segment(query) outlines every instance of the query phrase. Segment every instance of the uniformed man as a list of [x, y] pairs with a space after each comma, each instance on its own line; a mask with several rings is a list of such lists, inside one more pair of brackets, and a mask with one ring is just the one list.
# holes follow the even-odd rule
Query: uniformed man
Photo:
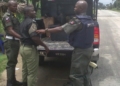
[[26, 6], [24, 9], [24, 14], [25, 18], [21, 24], [20, 25], [20, 33], [22, 37], [21, 42], [22, 43], [20, 49], [20, 53], [22, 57], [23, 66], [22, 69], [23, 67], [22, 72], [23, 82], [23, 86], [36, 86], [37, 70], [38, 70], [39, 58], [38, 52], [36, 48], [36, 46], [40, 45], [44, 47], [47, 53], [49, 51], [48, 47], [40, 40], [40, 35], [39, 37], [38, 33], [35, 32], [37, 29], [36, 21], [34, 20], [36, 13], [33, 6]]
[[6, 53], [8, 60], [6, 70], [7, 68], [7, 86], [11, 86], [22, 85], [22, 83], [21, 83], [17, 81], [16, 82], [15, 73], [15, 68], [17, 63], [17, 59], [19, 50], [19, 38], [20, 38], [22, 37], [18, 34], [19, 30], [19, 24], [20, 24], [17, 18], [16, 17], [17, 6], [17, 2], [12, 0], [8, 1], [8, 8], [7, 12], [3, 15], [2, 21], [4, 28], [4, 29], [6, 33], [6, 42], [4, 44], [6, 52]]
[[94, 31], [93, 26], [94, 28], [94, 23], [91, 17], [86, 15], [86, 11], [88, 6], [87, 2], [83, 0], [81, 0], [77, 2], [74, 9], [76, 14], [76, 16], [67, 23], [59, 27], [48, 29], [38, 30], [35, 32], [42, 33], [46, 33], [48, 34], [50, 32], [58, 32], [64, 30], [68, 35], [69, 33], [69, 44], [74, 47], [74, 50], [72, 55], [71, 66], [70, 74], [69, 79], [70, 77], [70, 82], [68, 82], [68, 83], [64, 85], [67, 86], [92, 86], [91, 83], [90, 79], [90, 75], [88, 71], [89, 63], [90, 62], [93, 51], [92, 45], [93, 43], [94, 35], [93, 37]]

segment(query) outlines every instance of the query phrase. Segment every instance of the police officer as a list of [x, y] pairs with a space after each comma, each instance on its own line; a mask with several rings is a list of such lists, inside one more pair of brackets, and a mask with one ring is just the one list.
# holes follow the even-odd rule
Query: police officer
[[94, 33], [93, 28], [94, 24], [92, 19], [91, 17], [86, 15], [86, 11], [88, 6], [87, 2], [83, 0], [81, 0], [77, 2], [75, 6], [74, 10], [76, 14], [76, 16], [67, 23], [59, 27], [48, 29], [38, 30], [35, 32], [42, 33], [46, 33], [48, 34], [50, 32], [58, 32], [64, 30], [68, 35], [69, 33], [69, 44], [74, 47], [74, 50], [72, 55], [71, 66], [70, 74], [69, 79], [70, 77], [70, 82], [68, 82], [68, 83], [64, 85], [67, 86], [91, 86], [90, 75], [88, 71], [89, 63], [90, 62], [93, 51], [92, 45], [94, 37], [93, 35]]
[[8, 60], [6, 70], [7, 68], [7, 86], [11, 86], [22, 85], [22, 83], [21, 83], [17, 81], [16, 82], [15, 73], [15, 68], [17, 63], [17, 59], [19, 50], [19, 38], [20, 38], [22, 37], [18, 34], [19, 32], [19, 24], [20, 24], [17, 18], [16, 17], [17, 6], [17, 2], [12, 0], [11, 0], [9, 1], [8, 2], [8, 8], [7, 12], [3, 15], [2, 22], [4, 27], [5, 33], [6, 31], [6, 35], [5, 39], [6, 37], [6, 42], [4, 44], [6, 52], [6, 53]]
[[36, 13], [33, 6], [29, 5], [25, 7], [24, 10], [24, 14], [25, 18], [21, 24], [20, 25], [20, 33], [22, 37], [21, 42], [20, 53], [22, 57], [23, 66], [22, 69], [23, 67], [22, 72], [23, 82], [23, 86], [37, 86], [35, 85], [36, 83], [37, 73], [39, 60], [39, 56], [38, 52], [36, 48], [36, 46], [40, 45], [44, 47], [47, 53], [49, 51], [48, 47], [40, 40], [40, 38], [39, 34], [35, 32], [37, 29], [36, 21], [34, 20]]

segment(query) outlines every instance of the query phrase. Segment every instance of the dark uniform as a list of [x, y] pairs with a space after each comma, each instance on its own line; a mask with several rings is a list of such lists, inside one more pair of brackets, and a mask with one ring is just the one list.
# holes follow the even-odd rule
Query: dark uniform
[[88, 69], [89, 68], [89, 64], [91, 60], [91, 55], [92, 57], [93, 50], [92, 46], [94, 37], [94, 28], [93, 30], [94, 23], [91, 17], [90, 17], [86, 15], [79, 15], [75, 17], [68, 23], [67, 23], [64, 25], [62, 27], [67, 34], [69, 34], [69, 44], [74, 47], [74, 50], [72, 56], [71, 64], [70, 77], [69, 75], [70, 79], [70, 83], [66, 83], [68, 84], [65, 86], [91, 86], [90, 75], [90, 73]]
[[35, 44], [31, 38], [31, 37], [35, 36], [39, 36], [35, 31], [37, 30], [37, 26], [35, 20], [34, 20], [30, 18], [25, 18], [25, 20], [21, 23], [20, 28], [21, 28], [20, 33], [22, 37], [21, 42], [22, 43], [20, 49], [20, 53], [22, 57], [23, 65], [22, 75], [24, 84], [24, 86], [36, 86], [37, 70], [38, 70], [39, 56], [38, 52], [36, 48], [37, 45]]
[[7, 84], [13, 84], [10, 86], [14, 86], [12, 85], [15, 84], [16, 80], [15, 75], [15, 68], [17, 63], [17, 59], [19, 50], [20, 43], [19, 45], [19, 39], [14, 37], [11, 35], [9, 33], [7, 29], [9, 26], [12, 26], [13, 30], [18, 33], [19, 31], [19, 24], [20, 24], [18, 20], [15, 16], [14, 14], [9, 11], [7, 11], [4, 15], [2, 19], [2, 24], [3, 22], [4, 29], [6, 33], [6, 42], [4, 44], [4, 48], [5, 46], [6, 53], [8, 60], [6, 70], [7, 68]]

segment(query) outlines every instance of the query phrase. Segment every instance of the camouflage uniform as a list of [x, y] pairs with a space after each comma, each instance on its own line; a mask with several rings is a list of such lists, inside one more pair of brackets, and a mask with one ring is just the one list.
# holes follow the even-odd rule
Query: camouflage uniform
[[[36, 86], [37, 73], [38, 69], [39, 59], [39, 54], [37, 50], [36, 45], [35, 46], [31, 38], [31, 37], [36, 36], [38, 35], [34, 32], [37, 30], [36, 22], [33, 20], [29, 18], [28, 18], [26, 19], [21, 23], [20, 27], [24, 27], [20, 30], [20, 33], [23, 38], [21, 40], [22, 43], [20, 49], [20, 53], [22, 57], [23, 66], [22, 67], [22, 76], [24, 84], [23, 86]], [[32, 22], [33, 23], [28, 23], [28, 22]], [[23, 36], [27, 35], [26, 36], [26, 37]], [[27, 27], [29, 28], [26, 28]]]
[[[69, 79], [70, 77], [70, 82], [69, 82], [64, 86], [91, 86], [90, 75], [90, 73], [88, 69], [89, 67], [89, 62], [90, 62], [93, 51], [92, 45], [91, 47], [86, 49], [74, 48], [74, 50], [72, 56], [71, 65], [70, 74]], [[70, 19], [70, 22], [63, 25], [62, 27], [67, 34], [70, 34], [76, 30], [82, 30], [82, 24], [78, 18], [74, 17], [71, 21]]]
[[9, 11], [7, 11], [4, 15], [2, 19], [2, 24], [3, 22], [4, 29], [6, 33], [6, 40], [4, 44], [4, 45], [6, 52], [6, 53], [8, 60], [6, 69], [7, 69], [7, 85], [9, 86], [8, 84], [12, 84], [10, 86], [14, 86], [12, 85], [15, 84], [16, 80], [15, 75], [15, 68], [17, 63], [17, 59], [19, 50], [19, 44], [20, 46], [19, 39], [14, 37], [10, 35], [7, 28], [10, 26], [12, 26], [13, 30], [18, 33], [19, 31], [19, 24], [20, 24], [18, 20], [15, 16], [14, 14]]

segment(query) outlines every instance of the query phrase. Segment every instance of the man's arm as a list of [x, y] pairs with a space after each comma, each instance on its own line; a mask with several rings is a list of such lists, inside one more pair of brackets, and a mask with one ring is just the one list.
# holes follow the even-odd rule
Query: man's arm
[[12, 26], [8, 26], [10, 27], [7, 27], [8, 33], [14, 37], [19, 38], [21, 38], [21, 36], [13, 30]]
[[33, 41], [38, 45], [40, 45], [44, 47], [47, 53], [49, 52], [49, 50], [47, 46], [41, 41], [39, 35], [35, 32], [37, 29], [37, 27], [35, 23], [32, 23], [31, 27], [30, 25], [29, 33]]
[[7, 17], [4, 17], [2, 21], [5, 29], [9, 32], [8, 33], [14, 37], [21, 38], [21, 37], [18, 33], [13, 30], [13, 25], [10, 17], [9, 16], [5, 16]]
[[42, 42], [38, 36], [34, 36], [32, 37], [31, 37], [34, 42], [38, 45], [40, 45], [44, 47], [46, 51], [47, 54], [49, 51], [48, 47]]
[[44, 34], [48, 31], [49, 32], [54, 33], [59, 32], [63, 30], [64, 29], [60, 26], [61, 27], [50, 28], [52, 29], [46, 29], [36, 30], [37, 33]]
[[38, 30], [35, 32], [43, 34], [46, 33], [46, 34], [50, 32], [50, 33], [54, 33], [59, 32], [63, 30], [68, 34], [69, 34], [78, 29], [81, 29], [82, 27], [82, 25], [80, 21], [81, 20], [75, 19], [71, 20], [70, 22], [63, 25], [59, 27], [48, 29], [44, 29]]

